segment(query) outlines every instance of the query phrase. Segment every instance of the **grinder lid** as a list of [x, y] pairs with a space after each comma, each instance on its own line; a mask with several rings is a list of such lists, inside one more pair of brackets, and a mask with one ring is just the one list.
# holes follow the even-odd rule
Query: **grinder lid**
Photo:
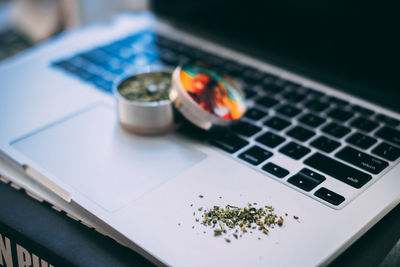
[[229, 76], [220, 73], [204, 65], [198, 64], [188, 63], [178, 67], [174, 71], [172, 77], [172, 87], [170, 93], [170, 97], [173, 102], [175, 107], [184, 117], [197, 126], [205, 130], [209, 130], [215, 126], [227, 126], [238, 121], [243, 116], [246, 111], [245, 98], [243, 91], [237, 86]]

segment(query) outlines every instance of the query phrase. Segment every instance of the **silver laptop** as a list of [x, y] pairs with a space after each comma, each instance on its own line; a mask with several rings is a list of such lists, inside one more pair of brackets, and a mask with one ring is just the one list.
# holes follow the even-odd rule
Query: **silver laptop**
[[[369, 40], [364, 28], [359, 28], [359, 35], [349, 34], [358, 26], [347, 24], [353, 17], [332, 23], [324, 8], [314, 5], [313, 16], [300, 15], [295, 11], [310, 12], [305, 2], [303, 7], [251, 2], [242, 7], [234, 0], [229, 8], [220, 1], [189, 5], [184, 1], [153, 1], [154, 10], [165, 18], [159, 19], [148, 13], [119, 15], [111, 24], [97, 24], [66, 33], [2, 64], [0, 68], [0, 120], [2, 124], [0, 139], [2, 157], [67, 202], [81, 206], [127, 238], [156, 263], [180, 266], [196, 265], [307, 266], [326, 265], [400, 202], [400, 171], [399, 158], [400, 144], [398, 91], [389, 85], [396, 79], [381, 61], [390, 49], [374, 52], [358, 44]], [[161, 136], [139, 136], [125, 131], [119, 126], [112, 89], [113, 81], [128, 72], [139, 72], [154, 66], [171, 68], [188, 60], [200, 60], [231, 75], [245, 90], [249, 105], [248, 112], [239, 124], [216, 135], [208, 135], [189, 127]], [[213, 229], [201, 223], [203, 211], [218, 206], [244, 207], [249, 203], [273, 207], [275, 213], [283, 216], [284, 224], [271, 230], [268, 234], [256, 230], [245, 233], [239, 238], [216, 236]], [[359, 22], [373, 10], [367, 9], [366, 15], [356, 15]], [[368, 66], [361, 56], [368, 50]], [[358, 5], [349, 5], [345, 15]], [[342, 7], [336, 6], [330, 11], [338, 12]], [[347, 38], [344, 44], [339, 37]]]

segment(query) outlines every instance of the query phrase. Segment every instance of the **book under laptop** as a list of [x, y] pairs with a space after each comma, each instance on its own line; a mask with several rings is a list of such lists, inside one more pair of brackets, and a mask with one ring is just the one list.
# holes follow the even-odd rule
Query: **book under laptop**
[[[0, 98], [2, 129], [0, 139], [2, 156], [13, 165], [66, 201], [82, 207], [135, 244], [145, 256], [160, 264], [183, 266], [194, 265], [310, 266], [327, 264], [400, 202], [399, 114], [392, 110], [268, 63], [261, 59], [211, 41], [146, 14], [122, 14], [109, 24], [99, 24], [72, 31], [3, 63], [0, 68], [2, 87]], [[151, 66], [171, 68], [188, 60], [200, 60], [231, 75], [245, 90], [250, 108], [240, 123], [216, 135], [209, 136], [192, 130], [183, 129], [161, 136], [140, 136], [125, 131], [118, 124], [112, 88], [113, 80], [126, 73], [144, 71]], [[266, 234], [251, 226], [245, 231], [228, 230], [226, 235], [216, 236], [213, 226], [202, 224], [204, 211], [217, 207], [248, 207], [249, 203], [257, 207], [267, 207], [284, 219], [284, 225], [277, 225]]]

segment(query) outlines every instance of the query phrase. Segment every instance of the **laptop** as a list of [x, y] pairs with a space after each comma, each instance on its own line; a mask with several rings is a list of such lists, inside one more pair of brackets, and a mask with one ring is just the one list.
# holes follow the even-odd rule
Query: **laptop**
[[[399, 93], [394, 72], [387, 60], [397, 46], [390, 32], [394, 27], [388, 16], [379, 21], [370, 22], [369, 17], [379, 11], [363, 3], [345, 4], [331, 2], [329, 7], [309, 0], [300, 4], [250, 1], [245, 4], [235, 0], [228, 6], [221, 1], [206, 1], [191, 3], [184, 1], [152, 1], [152, 8], [155, 13], [121, 14], [112, 23], [91, 25], [61, 35], [3, 63], [0, 68], [1, 91], [0, 98], [2, 129], [0, 133], [1, 156], [12, 165], [68, 203], [82, 207], [132, 242], [142, 254], [157, 264], [180, 266], [195, 265], [308, 266], [328, 264], [400, 202], [400, 171], [399, 158], [400, 136]], [[233, 77], [246, 93], [249, 109], [240, 123], [218, 134], [208, 135], [188, 127], [160, 136], [143, 136], [130, 133], [119, 127], [112, 87], [113, 81], [122, 75], [146, 71], [154, 66], [170, 69], [189, 60], [200, 60]], [[281, 227], [277, 225], [266, 234], [251, 227], [236, 239], [229, 229], [225, 235], [216, 236], [215, 229], [202, 223], [204, 212], [215, 207], [248, 207], [249, 203], [257, 207], [268, 207], [285, 220]]]

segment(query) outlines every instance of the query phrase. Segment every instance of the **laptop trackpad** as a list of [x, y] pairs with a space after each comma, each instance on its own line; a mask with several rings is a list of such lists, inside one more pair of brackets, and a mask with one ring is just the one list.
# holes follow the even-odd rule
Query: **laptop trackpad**
[[42, 168], [71, 186], [108, 211], [115, 211], [189, 168], [207, 156], [202, 152], [186, 147], [168, 136], [150, 137], [133, 135], [120, 128], [113, 108], [106, 105], [97, 105], [71, 117], [62, 120], [43, 129], [27, 135], [13, 142], [12, 146], [31, 159]]

